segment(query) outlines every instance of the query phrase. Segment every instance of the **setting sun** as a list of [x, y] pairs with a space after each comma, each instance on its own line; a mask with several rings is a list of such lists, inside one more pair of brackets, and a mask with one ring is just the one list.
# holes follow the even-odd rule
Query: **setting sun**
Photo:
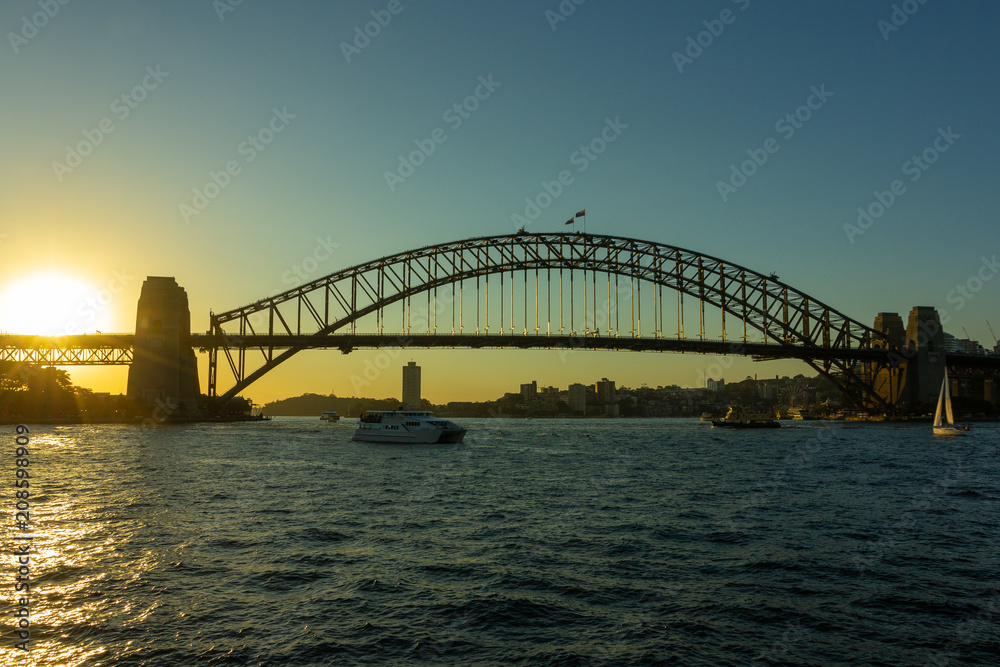
[[48, 335], [66, 335], [90, 333], [107, 328], [111, 319], [109, 308], [111, 294], [104, 290], [98, 290], [81, 279], [54, 272], [29, 276], [7, 286], [0, 295], [0, 332]]

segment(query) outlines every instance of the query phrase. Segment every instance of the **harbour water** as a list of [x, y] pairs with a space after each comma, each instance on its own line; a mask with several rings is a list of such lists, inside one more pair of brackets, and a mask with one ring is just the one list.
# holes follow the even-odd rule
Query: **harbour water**
[[[4, 665], [366, 665], [370, 664], [601, 665], [996, 665], [1000, 651], [1000, 426], [978, 424], [966, 438], [933, 438], [929, 426], [804, 422], [773, 430], [729, 431], [693, 420], [459, 420], [471, 430], [460, 445], [394, 446], [350, 442], [354, 419], [331, 425], [314, 418], [278, 418], [264, 423], [137, 428], [123, 425], [31, 427], [31, 651], [14, 650], [14, 558], [6, 557], [3, 568]], [[13, 551], [14, 466], [4, 483], [7, 554]], [[10, 425], [0, 430], [12, 451], [16, 434]]]

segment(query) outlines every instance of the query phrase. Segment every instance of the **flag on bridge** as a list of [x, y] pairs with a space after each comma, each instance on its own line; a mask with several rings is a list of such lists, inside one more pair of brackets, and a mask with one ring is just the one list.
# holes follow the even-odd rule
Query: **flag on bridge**
[[586, 213], [586, 211], [585, 209], [576, 213], [576, 218], [583, 217], [585, 217]]
[[575, 218], [571, 218], [564, 223], [565, 225], [569, 225], [574, 224], [575, 220]]

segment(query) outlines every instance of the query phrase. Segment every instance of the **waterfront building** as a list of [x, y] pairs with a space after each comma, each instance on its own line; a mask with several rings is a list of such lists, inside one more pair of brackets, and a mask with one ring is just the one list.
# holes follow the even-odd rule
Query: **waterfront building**
[[615, 382], [607, 379], [608, 378], [602, 378], [602, 380], [595, 383], [595, 390], [597, 397], [598, 403], [602, 405], [608, 405], [616, 402], [616, 395]]
[[568, 398], [567, 403], [570, 409], [573, 413], [586, 414], [587, 385], [577, 383], [569, 385], [568, 392]]
[[402, 370], [402, 402], [405, 407], [419, 410], [421, 407], [421, 367], [417, 366], [414, 361], [410, 361]]
[[521, 384], [520, 387], [520, 392], [522, 399], [525, 403], [535, 400], [537, 396], [537, 381], [532, 381], [531, 383]]

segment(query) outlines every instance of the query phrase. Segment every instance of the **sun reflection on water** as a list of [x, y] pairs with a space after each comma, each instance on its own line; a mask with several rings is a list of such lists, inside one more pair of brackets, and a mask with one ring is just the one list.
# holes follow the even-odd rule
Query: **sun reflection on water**
[[[140, 609], [122, 599], [120, 592], [142, 585], [144, 575], [157, 560], [152, 549], [137, 557], [130, 545], [144, 522], [134, 508], [137, 498], [128, 496], [138, 488], [135, 484], [108, 485], [106, 463], [86, 447], [78, 453], [80, 428], [53, 427], [46, 433], [31, 434], [30, 521], [30, 639], [28, 652], [14, 648], [16, 629], [6, 621], [4, 650], [0, 652], [0, 666], [43, 665], [77, 666], [108, 664], [112, 644], [121, 650], [122, 636], [148, 618], [154, 608]], [[14, 554], [16, 544], [24, 545], [27, 541], [14, 539], [27, 535], [8, 521], [4, 537], [6, 554]], [[0, 603], [0, 611], [5, 619], [11, 619], [18, 601], [12, 585]], [[17, 556], [9, 556], [5, 560], [5, 579], [15, 577]], [[72, 465], [52, 465], [53, 458]]]

